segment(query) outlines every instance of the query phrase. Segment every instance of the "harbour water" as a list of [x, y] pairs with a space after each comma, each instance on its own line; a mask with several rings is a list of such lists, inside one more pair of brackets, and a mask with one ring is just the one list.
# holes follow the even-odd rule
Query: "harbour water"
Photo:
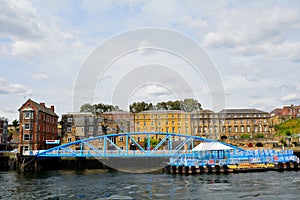
[[212, 174], [192, 175], [188, 176], [184, 175], [173, 175], [161, 173], [134, 174], [103, 170], [85, 170], [81, 171], [67, 170], [61, 170], [57, 171], [50, 171], [38, 173], [32, 173], [20, 174], [10, 171], [0, 172], [0, 199], [101, 199], [210, 199], [214, 200], [221, 199], [275, 199], [300, 199], [300, 172], [293, 171], [285, 172], [277, 172], [273, 171], [260, 173], [220, 174]]

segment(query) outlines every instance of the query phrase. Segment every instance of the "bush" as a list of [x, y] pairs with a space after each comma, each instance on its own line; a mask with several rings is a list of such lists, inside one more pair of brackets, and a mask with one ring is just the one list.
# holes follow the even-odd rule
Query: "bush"
[[239, 137], [242, 139], [250, 139], [250, 134], [243, 134]]

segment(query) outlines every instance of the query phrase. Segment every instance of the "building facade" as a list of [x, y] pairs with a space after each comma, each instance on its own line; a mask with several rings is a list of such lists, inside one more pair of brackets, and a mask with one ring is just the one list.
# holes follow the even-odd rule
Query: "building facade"
[[134, 117], [134, 114], [126, 111], [114, 111], [112, 112], [105, 112], [100, 114], [100, 116], [103, 120], [101, 124], [100, 123], [101, 128], [104, 124], [106, 127], [107, 134], [111, 134], [125, 132], [133, 132], [134, 130], [134, 125], [133, 121]]
[[191, 127], [192, 135], [200, 136], [203, 137], [211, 139], [218, 139], [219, 136], [221, 131], [220, 124], [222, 122], [220, 118], [218, 113], [214, 113], [213, 111], [209, 110], [199, 110], [191, 113]]
[[255, 137], [259, 134], [263, 134], [265, 137], [269, 137], [270, 132], [269, 129], [269, 113], [260, 110], [254, 109], [224, 109], [217, 114], [220, 120], [220, 136], [224, 138], [240, 138], [241, 135], [249, 135], [251, 139]]
[[100, 135], [102, 135], [102, 130], [99, 124], [102, 120], [101, 118], [95, 117], [95, 115], [90, 112], [79, 112], [77, 113], [71, 113], [63, 114], [62, 117], [61, 123], [62, 139], [62, 143], [67, 143], [86, 138], [93, 137]]
[[3, 117], [0, 117], [0, 143], [5, 143], [3, 144], [7, 143], [8, 131], [8, 119]]
[[55, 113], [55, 109], [53, 105], [49, 108], [45, 106], [45, 103], [38, 103], [30, 99], [23, 104], [19, 110], [20, 138], [19, 151], [20, 153], [24, 153], [26, 151], [46, 149], [50, 147], [46, 144], [46, 140], [54, 140], [58, 139], [57, 125], [58, 117]]

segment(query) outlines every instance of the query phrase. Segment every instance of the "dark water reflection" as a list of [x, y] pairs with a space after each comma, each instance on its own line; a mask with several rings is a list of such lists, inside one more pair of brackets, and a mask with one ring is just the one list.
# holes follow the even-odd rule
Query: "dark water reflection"
[[14, 172], [0, 172], [0, 199], [215, 199], [300, 199], [300, 172], [286, 172], [282, 173], [276, 172], [252, 173], [221, 175], [198, 175], [192, 176], [160, 174], [129, 174], [118, 172], [110, 172], [103, 170], [65, 171], [51, 171], [40, 173], [22, 174], [18, 174]]

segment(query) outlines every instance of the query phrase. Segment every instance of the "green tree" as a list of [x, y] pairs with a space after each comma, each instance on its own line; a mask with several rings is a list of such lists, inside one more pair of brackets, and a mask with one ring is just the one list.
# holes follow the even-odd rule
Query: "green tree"
[[[150, 138], [150, 148], [152, 148], [156, 146], [157, 146], [157, 145], [160, 141], [154, 138]], [[144, 140], [144, 144], [145, 148], [146, 148], [148, 144], [147, 145], [148, 139], [149, 138], [145, 138]]]
[[16, 131], [19, 131], [19, 122], [16, 118], [12, 123], [12, 124]]
[[152, 103], [149, 104], [145, 102], [133, 102], [135, 103], [131, 104], [129, 108], [130, 108], [130, 112], [134, 113], [138, 113], [146, 110], [150, 110], [154, 108], [153, 107]]
[[184, 99], [182, 103], [181, 104], [182, 108], [180, 109], [187, 112], [191, 112], [195, 110], [201, 110], [201, 104], [197, 101], [199, 100], [191, 99]]
[[80, 112], [93, 112], [94, 114], [95, 109], [96, 108], [92, 105], [88, 103], [84, 104], [83, 104], [80, 109]]

